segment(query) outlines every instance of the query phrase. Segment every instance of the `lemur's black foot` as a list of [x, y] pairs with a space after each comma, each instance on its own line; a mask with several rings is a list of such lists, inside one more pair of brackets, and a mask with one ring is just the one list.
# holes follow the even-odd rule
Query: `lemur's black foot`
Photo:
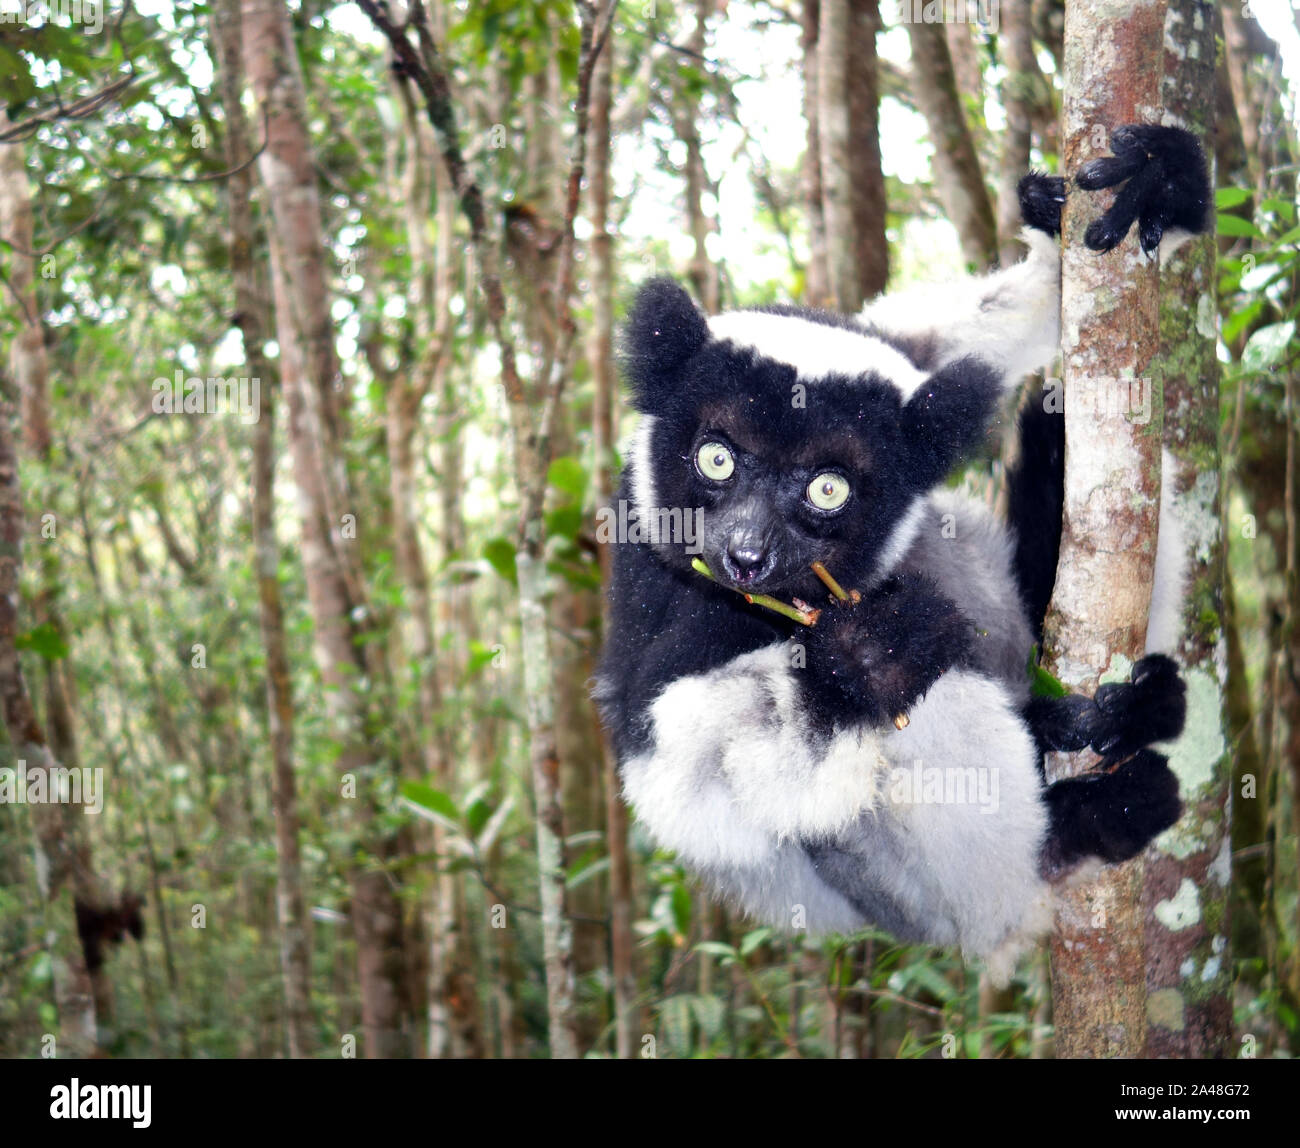
[[1034, 698], [1025, 709], [1025, 717], [1041, 751], [1076, 751], [1089, 747], [1108, 759], [1122, 758], [1151, 743], [1176, 737], [1182, 732], [1186, 711], [1186, 688], [1175, 663], [1163, 654], [1152, 654], [1135, 663], [1129, 683], [1103, 684], [1092, 699], [1076, 695], [1059, 698]]
[[1020, 179], [1017, 189], [1023, 222], [1028, 226], [1054, 236], [1060, 233], [1061, 213], [1066, 199], [1064, 178], [1031, 171]]
[[1195, 234], [1206, 230], [1210, 200], [1210, 185], [1204, 154], [1195, 136], [1184, 129], [1157, 125], [1127, 125], [1111, 133], [1112, 155], [1086, 163], [1075, 175], [1075, 185], [1084, 190], [1098, 190], [1124, 183], [1110, 208], [1086, 228], [1085, 243], [1092, 251], [1110, 251], [1124, 239], [1136, 219], [1142, 251], [1151, 256], [1157, 249], [1165, 233], [1178, 230]]
[[1094, 856], [1108, 863], [1118, 863], [1136, 856], [1160, 833], [1177, 822], [1182, 810], [1177, 781], [1165, 757], [1151, 750], [1143, 750], [1110, 772], [1091, 773], [1054, 783], [1044, 794], [1049, 810], [1049, 833], [1040, 858], [1041, 871], [1046, 879], [1058, 878], [1083, 859]]
[[974, 643], [974, 628], [964, 614], [927, 578], [914, 572], [895, 575], [864, 595], [859, 603], [845, 602], [824, 607], [816, 625], [807, 633], [807, 675], [802, 678], [810, 711], [822, 716], [824, 726], [853, 721], [882, 725], [907, 712], [945, 670], [969, 656]]

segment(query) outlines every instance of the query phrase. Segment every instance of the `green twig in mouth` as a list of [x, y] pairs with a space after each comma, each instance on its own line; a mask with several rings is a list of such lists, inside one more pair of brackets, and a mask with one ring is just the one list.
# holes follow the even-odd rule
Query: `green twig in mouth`
[[[818, 609], [802, 610], [766, 595], [752, 595], [742, 591], [737, 591], [750, 603], [769, 609], [798, 623], [809, 626], [815, 625], [821, 613]], [[855, 589], [846, 592], [833, 577], [821, 562], [815, 562], [811, 564], [812, 570], [839, 602], [851, 601], [856, 604], [861, 601], [861, 593]], [[691, 564], [693, 569], [716, 583], [717, 579], [702, 558], [694, 557]], [[898, 730], [906, 728], [909, 723], [908, 715], [903, 711], [893, 717], [893, 723]]]
[[[820, 614], [820, 610], [801, 610], [769, 596], [760, 594], [752, 594], [737, 590], [748, 602], [771, 610], [800, 624], [810, 626], [815, 625]], [[706, 563], [698, 556], [692, 559], [692, 568], [709, 579], [718, 582]]]

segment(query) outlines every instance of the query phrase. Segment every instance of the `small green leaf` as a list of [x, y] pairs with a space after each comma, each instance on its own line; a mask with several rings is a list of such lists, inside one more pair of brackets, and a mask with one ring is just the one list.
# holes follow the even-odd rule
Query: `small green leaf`
[[1250, 221], [1241, 217], [1227, 214], [1218, 214], [1217, 219], [1217, 231], [1218, 235], [1233, 237], [1265, 238], [1260, 228]]
[[53, 661], [65, 658], [69, 651], [69, 647], [55, 626], [48, 622], [43, 622], [15, 638], [14, 644], [17, 649], [33, 651], [45, 659]]
[[552, 461], [548, 470], [548, 484], [579, 502], [584, 498], [588, 484], [588, 474], [577, 458], [570, 456], [560, 456]]
[[773, 930], [767, 927], [763, 927], [748, 932], [742, 939], [740, 947], [740, 956], [748, 956], [761, 946], [772, 936]]
[[446, 794], [422, 783], [413, 781], [403, 781], [400, 786], [401, 795], [408, 801], [417, 806], [434, 813], [451, 821], [458, 822], [461, 815], [454, 801]]
[[695, 945], [693, 951], [726, 959], [734, 960], [738, 958], [738, 952], [730, 945], [722, 942], [704, 941]]
[[1215, 205], [1217, 209], [1222, 210], [1229, 209], [1240, 205], [1251, 199], [1253, 192], [1245, 188], [1229, 186], [1218, 188], [1215, 194]]
[[498, 574], [512, 585], [517, 585], [516, 552], [514, 545], [507, 539], [502, 537], [495, 537], [485, 542], [482, 552], [483, 556]]

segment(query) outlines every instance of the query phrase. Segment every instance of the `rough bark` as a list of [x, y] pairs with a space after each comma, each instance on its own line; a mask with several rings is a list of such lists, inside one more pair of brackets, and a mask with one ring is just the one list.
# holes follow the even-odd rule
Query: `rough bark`
[[997, 232], [994, 213], [958, 91], [943, 24], [918, 22], [907, 23], [912, 55], [912, 88], [918, 107], [926, 119], [934, 150], [933, 167], [935, 192], [958, 233], [966, 263], [976, 269], [982, 270], [997, 264]]
[[229, 245], [237, 321], [241, 331], [249, 376], [261, 380], [259, 417], [254, 433], [253, 486], [253, 528], [262, 642], [266, 657], [268, 724], [272, 761], [277, 864], [276, 916], [280, 942], [280, 964], [284, 985], [284, 1019], [287, 1048], [290, 1058], [310, 1057], [314, 1047], [311, 1001], [310, 934], [302, 883], [296, 779], [294, 765], [294, 706], [279, 581], [279, 548], [275, 531], [274, 500], [276, 376], [264, 352], [268, 337], [270, 300], [264, 267], [253, 254], [266, 246], [253, 218], [250, 134], [241, 100], [245, 81], [242, 52], [242, 17], [239, 0], [218, 0], [209, 26], [226, 124], [226, 162], [232, 174], [228, 184]]
[[[1226, 659], [1223, 620], [1224, 547], [1221, 534], [1218, 369], [1214, 320], [1217, 313], [1214, 237], [1207, 234], [1181, 248], [1160, 274], [1160, 355], [1152, 373], [1163, 382], [1165, 415], [1163, 443], [1177, 462], [1176, 474], [1162, 475], [1185, 535], [1187, 573], [1176, 656], [1188, 686], [1187, 731], [1169, 753], [1186, 808], [1175, 831], [1155, 843], [1147, 856], [1143, 893], [1146, 959], [1147, 1026], [1143, 1055], [1149, 1058], [1216, 1058], [1228, 1055], [1232, 1029], [1232, 970], [1227, 913], [1232, 860], [1227, 818], [1232, 767], [1223, 728]], [[1214, 4], [1205, 0], [1169, 0], [1165, 23], [1163, 97], [1166, 121], [1194, 130], [1209, 153], [1214, 136], [1215, 84]]]
[[[1071, 396], [1115, 378], [1149, 379], [1158, 345], [1158, 274], [1131, 238], [1103, 259], [1085, 248], [1081, 238], [1087, 223], [1103, 206], [1101, 197], [1074, 195], [1068, 200], [1063, 222], [1062, 341], [1067, 437], [1064, 525], [1057, 583], [1044, 639], [1051, 670], [1072, 690], [1092, 693], [1101, 673], [1123, 679], [1144, 648], [1157, 539], [1163, 404], [1158, 380], [1153, 380], [1150, 423], [1143, 425], [1117, 413], [1103, 417], [1073, 408]], [[1134, 1057], [1143, 1053], [1147, 1020], [1142, 863], [1140, 858], [1061, 892], [1052, 951], [1057, 1056], [1069, 1058]], [[1099, 127], [1108, 129], [1149, 118], [1149, 109], [1159, 106], [1165, 9], [1160, 0], [1069, 0], [1065, 34], [1064, 169], [1072, 172], [1107, 148]], [[1096, 759], [1084, 754], [1049, 755], [1050, 781], [1085, 771]]]

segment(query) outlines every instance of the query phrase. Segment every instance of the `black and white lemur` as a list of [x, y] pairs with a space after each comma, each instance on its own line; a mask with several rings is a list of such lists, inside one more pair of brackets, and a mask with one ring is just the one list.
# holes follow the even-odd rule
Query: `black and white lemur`
[[[1131, 858], [1181, 814], [1177, 780], [1151, 744], [1181, 733], [1185, 688], [1171, 659], [1149, 651], [1125, 683], [1101, 687], [1095, 697], [1031, 698], [1027, 667], [1055, 579], [1062, 513], [1063, 419], [1029, 403], [1021, 422], [1022, 458], [1009, 476], [1010, 530], [970, 499], [942, 489], [945, 476], [978, 446], [1008, 391], [1058, 352], [1060, 179], [1031, 173], [1020, 186], [1028, 255], [1018, 266], [986, 276], [882, 297], [852, 318], [783, 305], [705, 317], [671, 279], [653, 279], [640, 290], [625, 329], [624, 365], [640, 420], [620, 493], [645, 526], [668, 508], [701, 510], [698, 532], [614, 545], [610, 627], [595, 692], [618, 753], [626, 798], [649, 833], [730, 902], [758, 920], [815, 934], [875, 925], [902, 939], [960, 946], [1005, 981], [1018, 954], [1051, 924], [1051, 885], [1091, 856], [1111, 863]], [[1179, 129], [1137, 125], [1113, 133], [1112, 155], [1084, 166], [1073, 182], [1086, 190], [1123, 185], [1110, 209], [1088, 229], [1087, 246], [1109, 251], [1134, 224], [1148, 255], [1172, 238], [1205, 230], [1210, 190], [1203, 157], [1195, 138]], [[1043, 752], [1088, 747], [1103, 755], [1095, 774], [1046, 785]], [[907, 783], [931, 769], [958, 770], [992, 800], [956, 799]], [[811, 628], [746, 601], [745, 593], [825, 606]], [[862, 598], [836, 605], [809, 566], [816, 560]], [[715, 581], [691, 569], [699, 554]]]

